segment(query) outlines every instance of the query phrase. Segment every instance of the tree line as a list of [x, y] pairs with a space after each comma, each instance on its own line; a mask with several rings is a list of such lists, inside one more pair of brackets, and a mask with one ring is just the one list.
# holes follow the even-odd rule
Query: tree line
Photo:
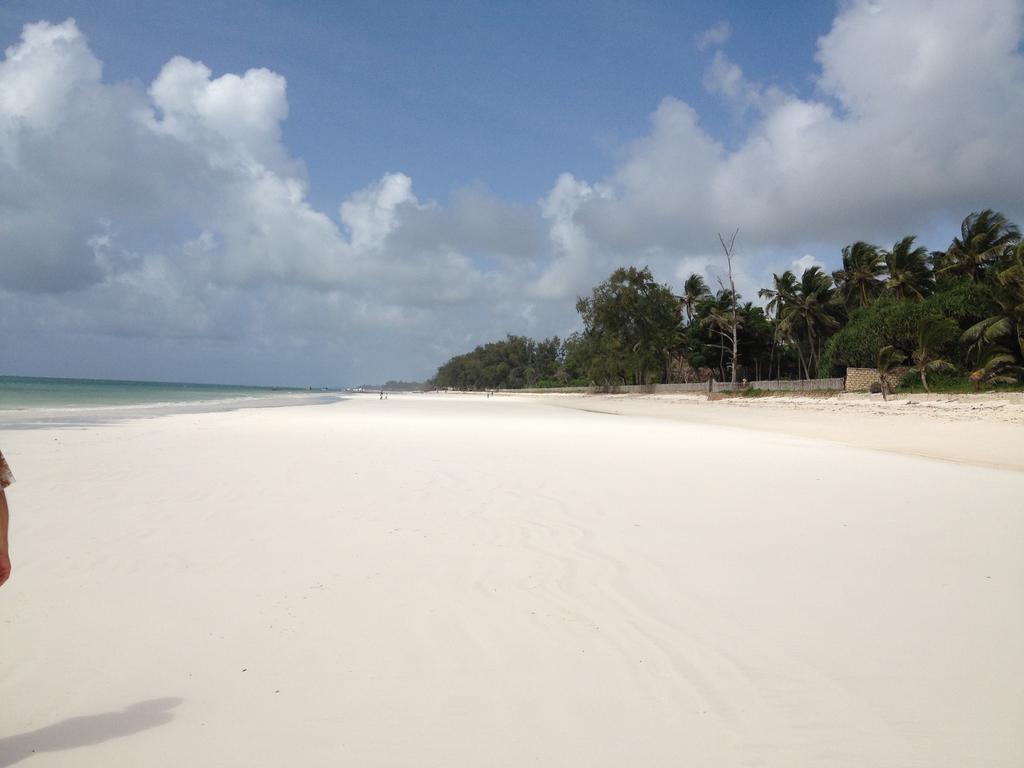
[[842, 375], [846, 367], [906, 366], [926, 391], [935, 380], [971, 382], [975, 388], [996, 383], [1019, 383], [1024, 372], [1024, 247], [1019, 228], [999, 212], [988, 209], [968, 215], [948, 249], [931, 252], [910, 235], [886, 248], [858, 240], [842, 249], [842, 268], [829, 274], [816, 266], [772, 275], [771, 285], [757, 292], [764, 306], [743, 299], [732, 284], [732, 240], [723, 239], [730, 279], [713, 290], [701, 275], [691, 274], [677, 292], [655, 280], [648, 268], [622, 267], [575, 304], [584, 328], [566, 338], [537, 341], [518, 335], [484, 345], [442, 364], [430, 384], [465, 389], [634, 384], [716, 380], [806, 379]]

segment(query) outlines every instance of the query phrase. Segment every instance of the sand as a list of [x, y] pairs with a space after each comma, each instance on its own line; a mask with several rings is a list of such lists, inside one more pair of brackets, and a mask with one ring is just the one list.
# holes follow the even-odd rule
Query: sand
[[[383, 402], [372, 396], [326, 405], [175, 415], [78, 428], [58, 427], [4, 432], [1, 444], [19, 480], [12, 488], [14, 575], [0, 591], [0, 766], [669, 766], [1021, 766], [1024, 762], [1024, 500], [1020, 425], [992, 419], [940, 419], [912, 414], [860, 418], [858, 438], [832, 439], [849, 414], [808, 410], [787, 421], [784, 408], [692, 404], [587, 400], [396, 395]], [[947, 443], [923, 458], [918, 430], [940, 424]], [[1000, 445], [975, 445], [983, 434]]]
[[[662, 395], [532, 396], [532, 400], [550, 405], [621, 415], [641, 416], [766, 431], [837, 442], [859, 447], [991, 467], [1024, 470], [1024, 397], [1017, 392], [1000, 395], [902, 395], [883, 400], [880, 395], [841, 394], [828, 397], [789, 396], [754, 398], [731, 398], [708, 402], [706, 395]], [[514, 399], [530, 399], [530, 395], [511, 395]]]

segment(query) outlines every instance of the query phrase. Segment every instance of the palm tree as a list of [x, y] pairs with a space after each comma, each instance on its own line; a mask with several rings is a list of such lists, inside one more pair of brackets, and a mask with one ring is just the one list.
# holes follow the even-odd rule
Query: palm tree
[[[776, 326], [766, 314], [763, 308], [750, 302], [740, 305], [738, 313], [741, 331], [739, 337], [740, 359], [743, 364], [740, 369], [746, 373], [748, 378], [758, 381], [771, 378], [771, 369], [776, 337]], [[767, 361], [765, 359], [766, 348], [769, 352]], [[763, 365], [767, 362], [768, 366]]]
[[988, 208], [980, 212], [971, 213], [962, 221], [960, 237], [954, 239], [945, 254], [941, 271], [953, 277], [963, 277], [978, 282], [984, 277], [987, 267], [995, 262], [1010, 248], [1020, 242], [1020, 231], [1015, 225], [1008, 221], [1004, 215]]
[[[698, 305], [697, 312], [700, 324], [706, 328], [711, 335], [718, 338], [718, 342], [710, 345], [719, 349], [720, 354], [719, 365], [719, 372], [723, 380], [726, 378], [725, 355], [726, 349], [730, 351], [732, 338], [733, 320], [732, 310], [734, 298], [731, 291], [723, 288], [713, 295], [709, 293], [705, 295]], [[742, 318], [737, 317], [736, 322], [738, 328], [742, 326]], [[731, 365], [735, 366], [735, 360]]]
[[994, 289], [994, 298], [1000, 308], [999, 313], [983, 320], [968, 328], [961, 336], [961, 341], [977, 352], [979, 360], [981, 351], [1008, 337], [1015, 346], [1017, 354], [1024, 360], [1024, 241], [1017, 244], [1008, 257], [1008, 266], [997, 274]]
[[889, 276], [884, 285], [885, 292], [897, 299], [922, 300], [934, 291], [934, 278], [928, 266], [930, 256], [928, 250], [923, 247], [913, 248], [915, 236], [907, 236], [896, 243], [890, 251], [882, 251], [882, 256]]
[[764, 310], [771, 316], [774, 323], [774, 328], [769, 365], [768, 377], [771, 378], [771, 371], [774, 360], [775, 349], [779, 341], [779, 323], [783, 309], [792, 298], [796, 291], [798, 283], [794, 273], [788, 269], [781, 274], [773, 274], [773, 289], [763, 288], [758, 291], [759, 298], [768, 299]]
[[1004, 316], [1011, 323], [1011, 334], [1016, 337], [1017, 348], [1022, 360], [1024, 360], [1024, 240], [1017, 243], [1014, 249], [1007, 253], [1007, 267], [999, 272], [997, 279], [998, 287], [995, 297], [1001, 308]]
[[876, 365], [879, 374], [880, 388], [883, 400], [887, 400], [887, 395], [888, 383], [886, 377], [894, 367], [904, 360], [905, 356], [891, 345], [886, 345], [880, 349], [877, 356]]
[[983, 365], [968, 375], [974, 387], [975, 391], [979, 391], [985, 384], [1004, 383], [1015, 383], [1018, 378], [1014, 375], [1020, 372], [1020, 367], [1015, 365], [1014, 356], [1004, 352], [996, 352], [988, 357]]
[[[836, 307], [836, 290], [831, 279], [817, 267], [810, 267], [804, 271], [789, 302], [781, 310], [779, 326], [781, 334], [795, 343], [801, 365], [807, 378], [812, 378], [811, 371], [812, 367], [816, 370], [820, 357], [821, 345], [828, 332], [838, 327], [839, 322], [834, 315]], [[808, 354], [805, 360], [803, 348], [806, 342]]]
[[842, 248], [843, 268], [833, 273], [835, 283], [848, 307], [863, 307], [868, 305], [881, 293], [884, 284], [881, 278], [885, 271], [885, 266], [878, 248], [866, 242], [860, 241]]
[[681, 298], [682, 305], [686, 312], [688, 324], [692, 322], [696, 312], [697, 307], [701, 300], [707, 297], [710, 293], [705, 281], [701, 275], [693, 273], [685, 281], [683, 287], [683, 294]]
[[952, 370], [956, 367], [947, 360], [939, 357], [939, 351], [943, 345], [947, 343], [956, 332], [956, 324], [952, 320], [933, 317], [926, 317], [921, 320], [918, 329], [917, 347], [912, 355], [913, 362], [926, 392], [930, 392], [927, 379], [927, 373], [948, 370]]
[[798, 281], [792, 271], [787, 270], [781, 274], [773, 274], [773, 288], [763, 288], [758, 291], [759, 297], [769, 299], [765, 307], [766, 312], [778, 321], [782, 309], [786, 303], [793, 295], [797, 289]]

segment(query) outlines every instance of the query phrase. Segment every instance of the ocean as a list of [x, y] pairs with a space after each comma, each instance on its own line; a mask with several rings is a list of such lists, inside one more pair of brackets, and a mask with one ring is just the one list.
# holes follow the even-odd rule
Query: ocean
[[202, 401], [236, 400], [299, 392], [304, 390], [279, 388], [183, 383], [0, 376], [0, 410], [87, 408], [157, 404], [191, 403]]

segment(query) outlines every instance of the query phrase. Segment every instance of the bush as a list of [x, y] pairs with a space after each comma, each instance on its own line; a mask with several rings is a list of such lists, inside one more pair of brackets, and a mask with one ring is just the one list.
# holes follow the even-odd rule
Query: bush
[[937, 309], [927, 306], [925, 302], [898, 301], [893, 299], [880, 299], [870, 306], [856, 311], [851, 316], [849, 323], [828, 341], [818, 375], [840, 375], [845, 367], [874, 368], [881, 347], [891, 346], [907, 355], [915, 349], [918, 328], [922, 319], [927, 316], [942, 318]]
[[991, 288], [988, 284], [969, 281], [964, 281], [955, 284], [948, 288], [927, 298], [923, 303], [926, 309], [931, 313], [956, 320], [962, 330], [998, 312], [998, 306], [993, 297]]
[[[965, 394], [977, 392], [976, 388], [967, 375], [960, 373], [943, 372], [943, 373], [929, 374], [928, 379], [930, 389], [934, 393], [946, 393]], [[900, 389], [912, 393], [923, 393], [924, 389], [918, 376], [915, 372], [904, 377]], [[1021, 384], [998, 383], [985, 386], [981, 391], [1021, 391]]]
[[[910, 356], [916, 346], [919, 323], [926, 317], [938, 319], [947, 318], [954, 321], [961, 332], [981, 320], [991, 316], [999, 310], [989, 285], [962, 280], [922, 301], [901, 301], [883, 297], [868, 307], [857, 310], [851, 315], [848, 324], [828, 340], [819, 369], [819, 376], [840, 375], [845, 367], [873, 367], [879, 348], [890, 345]], [[962, 359], [964, 352], [958, 343], [950, 345], [955, 358]]]

